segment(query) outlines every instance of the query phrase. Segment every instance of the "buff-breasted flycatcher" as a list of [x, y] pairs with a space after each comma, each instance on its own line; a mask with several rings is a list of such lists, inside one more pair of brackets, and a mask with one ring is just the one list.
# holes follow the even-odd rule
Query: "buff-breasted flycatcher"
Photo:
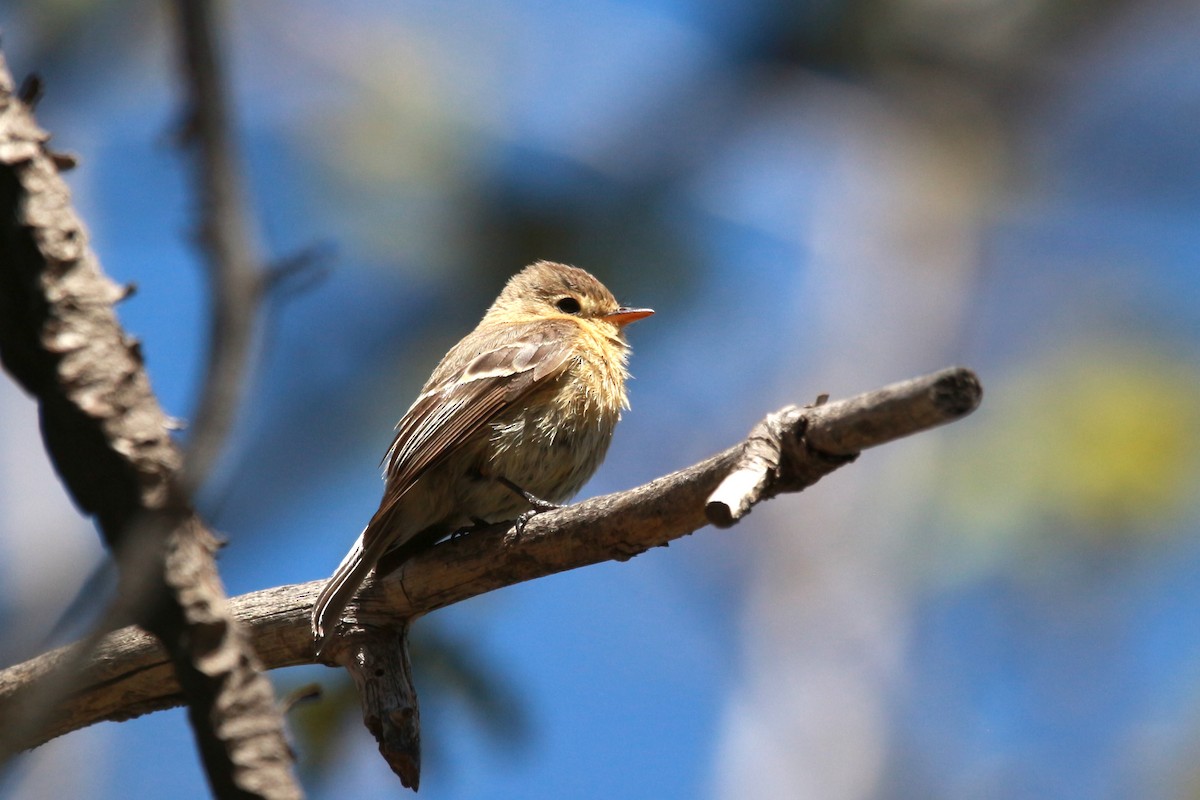
[[383, 556], [393, 565], [446, 536], [473, 523], [502, 521], [573, 496], [595, 471], [605, 455], [621, 411], [628, 406], [625, 387], [628, 350], [623, 327], [654, 312], [620, 306], [610, 291], [587, 271], [541, 260], [512, 277], [477, 327], [446, 354], [396, 428], [394, 440], [386, 455], [386, 487], [378, 510], [322, 590], [312, 613], [312, 630], [320, 648], [338, 622], [347, 603]]

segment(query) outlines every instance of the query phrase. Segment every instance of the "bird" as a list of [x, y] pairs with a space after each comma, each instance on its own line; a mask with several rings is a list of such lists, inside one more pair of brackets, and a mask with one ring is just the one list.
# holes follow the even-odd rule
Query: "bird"
[[572, 497], [594, 473], [607, 453], [616, 423], [628, 405], [626, 388], [629, 347], [625, 334], [626, 325], [654, 314], [653, 309], [622, 306], [600, 281], [583, 269], [549, 261], [536, 261], [511, 277], [475, 329], [448, 350], [395, 428], [394, 438], [384, 457], [385, 489], [379, 507], [320, 593], [312, 611], [311, 626], [318, 654], [327, 646], [348, 602], [384, 556], [392, 569], [444, 537], [471, 526], [513, 520], [554, 507]]

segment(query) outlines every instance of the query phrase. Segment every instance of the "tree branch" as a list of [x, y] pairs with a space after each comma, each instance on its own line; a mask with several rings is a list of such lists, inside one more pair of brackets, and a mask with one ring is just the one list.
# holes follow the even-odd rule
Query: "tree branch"
[[[38, 400], [45, 443], [57, 472], [80, 509], [95, 517], [104, 538], [121, 565], [122, 594], [167, 650], [214, 790], [220, 797], [299, 797], [274, 696], [242, 629], [230, 615], [213, 557], [217, 541], [198, 518], [177, 483], [181, 459], [142, 365], [140, 346], [121, 329], [112, 306], [125, 295], [103, 273], [46, 144], [48, 137], [37, 125], [28, 106], [15, 96], [12, 77], [0, 56], [0, 360], [16, 380]], [[38, 706], [46, 698], [36, 690], [7, 698], [0, 754], [25, 744], [30, 721], [53, 715], [55, 708]], [[83, 652], [59, 661], [71, 686], [87, 685], [72, 667], [89, 657]]]
[[[713, 491], [743, 464], [747, 449], [759, 446], [746, 441], [702, 462], [630, 490], [594, 498], [531, 518], [521, 531], [503, 524], [448, 540], [420, 554], [380, 580], [369, 582], [343, 615], [346, 633], [374, 627], [395, 628], [418, 616], [501, 587], [608, 560], [623, 561], [704, 527]], [[859, 451], [965, 417], [977, 407], [983, 392], [975, 375], [967, 369], [951, 369], [826, 405], [785, 409], [772, 416], [785, 421], [768, 427], [780, 453], [777, 466], [770, 469], [753, 502], [801, 490], [854, 459]], [[160, 649], [150, 637], [128, 627], [107, 637], [89, 661], [78, 691], [61, 705], [53, 722], [23, 744], [31, 747], [62, 734], [102, 720], [121, 720], [181, 703], [180, 690]], [[308, 617], [322, 580], [252, 592], [230, 601], [235, 616], [247, 626], [253, 646], [268, 669], [313, 662], [314, 655]], [[63, 647], [0, 673], [0, 717], [14, 697], [48, 677], [71, 650]]]
[[225, 89], [225, 80], [216, 40], [216, 9], [210, 0], [179, 0], [175, 3], [182, 77], [188, 94], [183, 124], [184, 141], [195, 146], [195, 183], [198, 189], [199, 219], [198, 238], [207, 262], [210, 306], [208, 355], [202, 393], [190, 430], [182, 483], [191, 493], [199, 487], [218, 460], [236, 418], [254, 340], [255, 324], [267, 282], [254, 246], [230, 122], [232, 116]]

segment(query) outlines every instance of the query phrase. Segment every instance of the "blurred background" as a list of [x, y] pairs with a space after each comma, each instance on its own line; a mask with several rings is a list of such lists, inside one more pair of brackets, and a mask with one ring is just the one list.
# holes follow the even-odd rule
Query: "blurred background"
[[[230, 594], [328, 576], [376, 505], [389, 430], [441, 354], [475, 323], [510, 273], [541, 257], [591, 269], [625, 302], [659, 310], [632, 330], [632, 405], [587, 496], [631, 487], [729, 446], [768, 411], [827, 392], [838, 398], [956, 363], [977, 368], [987, 389], [983, 407], [967, 421], [872, 452], [803, 494], [773, 500], [732, 531], [707, 530], [623, 564], [600, 565], [493, 593], [421, 620], [414, 645], [426, 745], [422, 798], [1186, 798], [1200, 796], [1200, 506], [1195, 497], [1200, 416], [1200, 5], [1183, 0], [811, 0], [804, 2], [433, 0], [406, 2], [266, 0], [225, 7], [223, 30], [258, 238], [268, 260], [319, 247], [323, 276], [279, 289], [265, 311], [254, 379], [227, 455], [199, 502], [230, 543], [220, 558]], [[199, 391], [207, 309], [188, 166], [175, 144], [181, 100], [171, 19], [149, 0], [3, 0], [3, 50], [16, 76], [38, 71], [48, 87], [38, 115], [58, 146], [83, 158], [69, 179], [106, 271], [140, 288], [119, 314], [143, 343], [150, 373], [167, 413], [188, 419]], [[90, 578], [104, 554], [46, 466], [31, 400], [0, 380], [0, 664], [12, 664], [81, 634], [112, 580]], [[67, 735], [27, 756], [0, 779], [3, 797], [208, 797], [183, 712], [177, 710]], [[318, 680], [326, 695], [289, 713], [304, 786], [313, 798], [400, 796], [340, 671], [314, 667], [271, 673], [280, 694]]]

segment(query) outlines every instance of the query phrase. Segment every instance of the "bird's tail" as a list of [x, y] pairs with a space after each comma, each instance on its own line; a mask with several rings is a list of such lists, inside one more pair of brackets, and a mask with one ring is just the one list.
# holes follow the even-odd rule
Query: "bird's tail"
[[360, 587], [374, 566], [379, 556], [366, 553], [363, 546], [363, 534], [361, 534], [322, 589], [313, 608], [311, 619], [312, 633], [317, 642], [317, 653], [325, 646], [327, 635], [337, 623], [350, 599]]

